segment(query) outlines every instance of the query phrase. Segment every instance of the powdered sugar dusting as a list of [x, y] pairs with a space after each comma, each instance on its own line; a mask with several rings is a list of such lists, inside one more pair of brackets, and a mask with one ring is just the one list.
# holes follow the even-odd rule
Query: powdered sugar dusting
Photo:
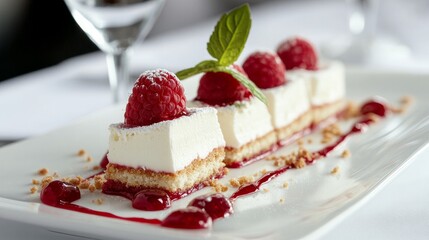
[[[156, 79], [165, 78], [166, 78], [170, 75], [174, 75], [174, 77], [178, 80], [177, 76], [173, 73], [168, 71], [168, 70], [160, 68], [153, 70], [147, 70], [142, 73], [139, 77], [138, 79], [144, 77], [155, 84], [159, 84], [157, 83], [156, 83]], [[138, 81], [136, 81], [135, 86], [137, 85]]]

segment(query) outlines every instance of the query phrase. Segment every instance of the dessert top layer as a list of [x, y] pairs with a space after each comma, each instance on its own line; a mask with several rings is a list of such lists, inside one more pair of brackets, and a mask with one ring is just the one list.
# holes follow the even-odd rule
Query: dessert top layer
[[173, 173], [183, 169], [196, 159], [203, 159], [214, 149], [225, 145], [221, 130], [217, 120], [216, 109], [207, 107], [208, 108], [188, 109], [189, 113], [173, 120], [164, 121], [147, 126], [135, 127], [127, 127], [123, 124], [114, 124], [110, 126], [109, 152], [108, 157], [110, 162], [117, 164], [135, 168], [142, 168], [154, 171]]
[[267, 104], [269, 111], [271, 115], [273, 126], [276, 128], [281, 128], [291, 123], [300, 116], [306, 112], [310, 110], [310, 101], [309, 99], [305, 81], [302, 79], [296, 79], [298, 80], [288, 81], [286, 84], [276, 87], [262, 90], [265, 95], [267, 99]]
[[[239, 148], [245, 144], [262, 136], [273, 130], [271, 122], [271, 118], [266, 105], [253, 96], [250, 100], [243, 101], [239, 101], [231, 105], [216, 108], [218, 112], [218, 118], [227, 147]], [[204, 102], [197, 101], [188, 102], [188, 106], [207, 106]]]
[[345, 71], [344, 66], [341, 62], [337, 61], [326, 61], [319, 64], [319, 69], [315, 71], [311, 71], [303, 69], [297, 69], [289, 70], [287, 73], [288, 78], [292, 80], [303, 80], [306, 82], [309, 93], [310, 101], [313, 106], [318, 106], [334, 102], [343, 99], [345, 96]]

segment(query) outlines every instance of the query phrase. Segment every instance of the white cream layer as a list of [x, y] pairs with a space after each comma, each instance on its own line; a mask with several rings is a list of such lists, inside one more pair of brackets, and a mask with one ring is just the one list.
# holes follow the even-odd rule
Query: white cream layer
[[267, 99], [268, 107], [271, 117], [274, 128], [281, 128], [291, 123], [299, 117], [310, 109], [310, 104], [305, 82], [303, 79], [297, 79], [289, 81], [285, 84], [277, 87], [262, 90]]
[[[239, 148], [247, 143], [256, 139], [259, 137], [263, 136], [273, 130], [271, 119], [267, 106], [254, 96], [248, 101], [236, 102], [236, 103], [228, 106], [220, 107], [216, 107], [219, 122], [225, 141], [227, 147]], [[188, 102], [188, 106], [197, 106], [195, 107], [207, 106], [206, 104], [198, 101]]]
[[183, 169], [187, 166], [194, 160], [198, 158], [205, 158], [213, 149], [225, 146], [225, 142], [218, 122], [216, 109], [207, 107], [207, 108], [188, 109], [190, 114], [176, 119], [153, 124], [149, 126], [126, 128], [121, 124], [114, 124], [110, 126], [110, 134], [108, 156], [109, 162], [129, 167], [137, 168], [139, 167], [160, 172], [168, 172], [172, 173]]
[[334, 102], [344, 98], [345, 96], [345, 71], [344, 66], [341, 62], [335, 61], [323, 62], [325, 63], [320, 64], [319, 70], [314, 71], [310, 71], [303, 69], [287, 70], [286, 76], [288, 79], [295, 80], [303, 79], [306, 83], [310, 99], [311, 105], [314, 106], [318, 106]]

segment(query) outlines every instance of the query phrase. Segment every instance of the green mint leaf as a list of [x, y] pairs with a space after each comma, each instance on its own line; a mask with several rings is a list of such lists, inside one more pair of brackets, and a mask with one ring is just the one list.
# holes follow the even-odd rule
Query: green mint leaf
[[211, 60], [206, 60], [199, 63], [194, 67], [185, 69], [180, 71], [176, 73], [176, 76], [181, 80], [183, 80], [192, 76], [196, 75], [200, 73], [212, 71], [218, 65], [217, 61]]
[[229, 67], [217, 67], [217, 69], [215, 70], [225, 72], [230, 74], [242, 84], [247, 88], [249, 89], [249, 90], [253, 95], [254, 96], [261, 100], [264, 104], [267, 104], [265, 95], [264, 95], [258, 87], [250, 80], [244, 75], [234, 69], [233, 69]]
[[207, 44], [207, 49], [211, 56], [218, 60], [220, 66], [228, 66], [232, 64], [237, 60], [243, 49], [247, 40], [251, 26], [251, 19], [250, 8], [248, 4], [245, 4], [240, 7], [235, 9], [228, 13], [224, 14], [218, 22]]

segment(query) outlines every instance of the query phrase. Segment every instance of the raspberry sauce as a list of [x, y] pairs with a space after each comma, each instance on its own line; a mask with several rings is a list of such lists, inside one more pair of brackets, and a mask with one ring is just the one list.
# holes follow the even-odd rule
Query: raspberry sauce
[[177, 210], [171, 213], [162, 221], [161, 225], [165, 227], [173, 228], [188, 229], [201, 229], [210, 228], [212, 225], [212, 220], [210, 216], [203, 210], [199, 208], [193, 207], [189, 207]]
[[190, 202], [188, 206], [191, 206], [196, 207], [202, 209], [214, 220], [218, 219], [219, 218], [224, 218], [232, 214], [233, 212], [233, 208], [232, 203], [222, 194], [219, 193], [215, 194], [210, 194], [201, 196], [194, 199]]
[[106, 153], [103, 157], [100, 163], [100, 167], [105, 170], [106, 169], [108, 164], [109, 164], [109, 161], [107, 155], [109, 153]]
[[81, 196], [79, 188], [69, 183], [64, 182], [57, 180], [51, 182], [41, 191], [40, 198], [43, 203], [51, 206], [55, 206], [61, 203], [69, 203], [74, 201], [80, 199]]
[[[190, 202], [188, 207], [174, 211], [167, 216], [164, 220], [139, 218], [135, 217], [121, 217], [108, 212], [97, 211], [71, 203], [80, 198], [80, 192], [78, 188], [70, 184], [59, 181], [53, 181], [47, 187], [42, 190], [40, 197], [43, 203], [59, 208], [94, 215], [111, 218], [141, 223], [153, 224], [171, 228], [190, 229], [201, 229], [210, 228], [214, 220], [227, 217], [233, 213], [233, 202], [238, 198], [257, 192], [263, 184], [267, 183], [288, 170], [295, 167], [291, 165], [287, 165], [276, 170], [268, 172], [255, 182], [248, 184], [242, 186], [228, 198], [221, 194], [206, 195], [195, 198]], [[169, 193], [153, 189], [140, 189], [136, 194], [116, 192], [111, 194], [123, 196], [133, 200], [133, 207], [144, 210], [149, 211], [159, 210], [168, 208], [173, 200], [183, 197], [203, 187], [199, 185], [185, 193]], [[310, 154], [311, 157], [305, 159], [307, 164], [311, 164], [321, 158], [325, 157], [350, 136], [354, 134], [364, 132], [370, 124], [375, 121], [371, 118], [363, 115], [362, 119], [355, 123], [350, 130], [338, 138], [336, 142], [320, 150]]]
[[171, 205], [171, 201], [169, 196], [165, 191], [154, 189], [148, 189], [140, 191], [136, 194], [132, 200], [132, 207], [136, 209], [147, 211], [156, 211], [166, 209], [170, 207]]
[[[312, 154], [309, 154], [313, 157], [306, 159], [306, 163], [310, 164], [319, 159], [327, 156], [331, 152], [339, 145], [347, 139], [350, 135], [363, 132], [366, 130], [367, 126], [374, 122], [371, 118], [364, 118], [354, 124], [350, 130], [346, 133], [339, 137], [337, 141], [331, 145], [328, 146]], [[288, 170], [294, 168], [290, 164], [285, 166], [277, 169], [273, 171], [268, 172], [255, 182], [247, 184], [242, 186], [235, 192], [230, 196], [230, 200], [233, 201], [238, 198], [259, 191], [260, 187], [264, 184], [270, 182], [270, 181]]]
[[388, 110], [388, 108], [383, 100], [379, 99], [374, 99], [364, 103], [361, 107], [360, 112], [362, 115], [366, 115], [371, 113], [374, 114], [379, 115], [377, 116], [383, 117], [387, 114]]

